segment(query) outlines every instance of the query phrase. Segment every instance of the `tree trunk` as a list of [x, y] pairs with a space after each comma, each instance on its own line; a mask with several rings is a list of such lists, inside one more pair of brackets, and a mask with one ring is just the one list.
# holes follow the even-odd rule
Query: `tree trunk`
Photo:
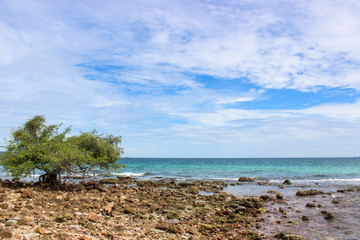
[[39, 177], [39, 181], [45, 183], [47, 183], [51, 185], [58, 185], [60, 184], [60, 180], [58, 178], [58, 174], [56, 173], [46, 173], [44, 174]]

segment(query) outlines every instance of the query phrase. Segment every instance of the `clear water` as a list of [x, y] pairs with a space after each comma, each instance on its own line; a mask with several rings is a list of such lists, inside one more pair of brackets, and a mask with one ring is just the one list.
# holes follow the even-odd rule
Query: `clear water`
[[127, 166], [123, 171], [115, 174], [127, 176], [126, 175], [149, 179], [155, 177], [186, 179], [210, 179], [237, 180], [240, 176], [249, 177], [253, 177], [259, 181], [282, 181], [285, 179], [290, 179], [295, 182], [328, 181], [332, 182], [336, 181], [341, 182], [360, 182], [360, 158], [125, 158], [120, 161]]
[[[285, 179], [289, 179], [296, 184], [310, 184], [355, 185], [360, 184], [360, 158], [123, 158], [118, 161], [125, 164], [126, 168], [118, 172], [113, 172], [113, 176], [132, 176], [141, 179], [174, 178], [181, 180], [216, 180], [235, 181], [241, 176], [255, 178], [256, 182], [263, 181], [268, 181], [271, 183], [282, 183]], [[9, 176], [0, 169], [0, 178], [5, 178]], [[34, 175], [34, 181], [39, 176]]]

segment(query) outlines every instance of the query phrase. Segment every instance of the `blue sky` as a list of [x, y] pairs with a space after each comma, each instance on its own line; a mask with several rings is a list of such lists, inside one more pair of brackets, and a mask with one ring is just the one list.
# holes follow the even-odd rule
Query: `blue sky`
[[63, 123], [67, 126], [73, 126], [73, 134], [94, 129], [123, 137], [124, 156], [137, 157], [287, 157], [356, 156], [360, 154], [360, 1], [284, 1], [264, 1], [168, 0], [126, 1], [118, 0], [94, 1], [0, 0], [0, 145], [4, 145], [9, 132], [37, 113], [45, 116], [51, 124]]

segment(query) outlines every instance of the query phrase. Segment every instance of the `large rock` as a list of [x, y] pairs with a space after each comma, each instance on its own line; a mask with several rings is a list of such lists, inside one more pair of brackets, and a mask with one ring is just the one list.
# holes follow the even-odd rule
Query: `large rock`
[[312, 189], [303, 191], [299, 190], [296, 194], [296, 196], [312, 196], [320, 194], [324, 194], [324, 192], [320, 190], [319, 190]]
[[254, 178], [244, 177], [240, 177], [238, 180], [238, 181], [243, 182], [253, 182], [256, 180]]

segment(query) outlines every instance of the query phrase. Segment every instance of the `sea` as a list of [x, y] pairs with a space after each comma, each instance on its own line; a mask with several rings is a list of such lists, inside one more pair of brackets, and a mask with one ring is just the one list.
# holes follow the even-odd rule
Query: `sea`
[[[247, 177], [254, 178], [255, 182], [247, 185], [250, 190], [244, 191], [256, 194], [260, 194], [267, 189], [258, 184], [262, 182], [267, 182], [271, 185], [281, 184], [284, 180], [289, 179], [296, 186], [314, 186], [331, 190], [336, 188], [356, 186], [360, 184], [360, 157], [348, 157], [346, 158], [123, 158], [118, 161], [126, 166], [106, 177], [127, 176], [132, 177], [142, 180], [154, 180], [170, 178], [179, 181], [212, 180], [219, 181], [225, 181], [229, 183], [236, 183], [239, 177]], [[235, 188], [229, 187], [228, 191], [237, 195], [245, 195], [234, 190], [240, 188]], [[10, 178], [10, 176], [0, 169], [0, 178]], [[40, 173], [37, 173], [31, 177], [24, 179], [36, 181]]]
[[[235, 195], [244, 196], [250, 192], [253, 194], [260, 194], [267, 190], [260, 182], [267, 182], [271, 185], [281, 184], [287, 179], [300, 188], [312, 186], [326, 190], [332, 190], [360, 185], [360, 157], [348, 157], [346, 158], [124, 158], [119, 161], [127, 166], [121, 171], [112, 173], [118, 176], [128, 176], [135, 177], [141, 180], [148, 180], [166, 178], [172, 178], [178, 181], [211, 180], [225, 181], [229, 183], [235, 183], [241, 177], [247, 177], [254, 178], [255, 182], [248, 184], [246, 191], [237, 192], [238, 187], [233, 187], [229, 186], [227, 190]], [[293, 191], [298, 190], [292, 187]], [[288, 194], [292, 194], [291, 190]]]

